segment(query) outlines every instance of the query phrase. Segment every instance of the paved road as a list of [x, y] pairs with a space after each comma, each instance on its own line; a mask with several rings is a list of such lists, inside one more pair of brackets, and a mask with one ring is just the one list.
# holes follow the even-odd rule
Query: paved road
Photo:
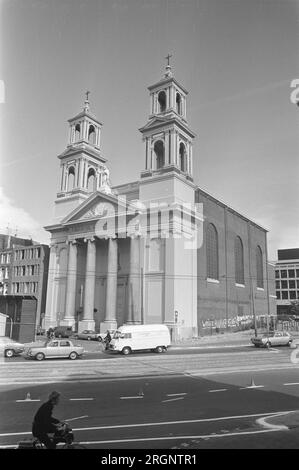
[[[221, 447], [226, 440], [233, 439], [238, 448], [244, 441], [261, 447], [266, 435], [282, 435], [281, 442], [286, 446], [289, 431], [279, 432], [274, 429], [267, 429], [256, 420], [275, 413], [291, 411], [299, 408], [298, 370], [260, 371], [253, 375], [243, 372], [211, 375], [207, 377], [180, 375], [114, 379], [71, 383], [64, 382], [54, 385], [62, 394], [62, 400], [55, 413], [58, 418], [71, 421], [77, 440], [91, 448], [102, 449], [129, 448], [155, 449]], [[37, 385], [21, 386], [1, 392], [0, 414], [2, 418], [0, 426], [0, 445], [5, 446], [15, 446], [19, 439], [30, 438], [30, 424], [33, 416], [38, 407], [50, 391], [49, 384]]]
[[298, 365], [291, 362], [290, 357], [292, 350], [288, 348], [272, 349], [257, 349], [250, 347], [230, 350], [209, 350], [205, 351], [198, 349], [186, 351], [182, 350], [164, 354], [133, 354], [129, 356], [101, 354], [98, 358], [90, 353], [87, 360], [81, 360], [71, 361], [67, 359], [38, 361], [13, 358], [0, 363], [0, 385], [6, 385], [46, 383], [68, 381], [96, 380], [116, 377], [124, 375], [128, 377], [137, 376], [167, 375], [182, 374], [186, 376], [202, 376], [216, 373], [281, 369], [291, 369], [298, 370]]

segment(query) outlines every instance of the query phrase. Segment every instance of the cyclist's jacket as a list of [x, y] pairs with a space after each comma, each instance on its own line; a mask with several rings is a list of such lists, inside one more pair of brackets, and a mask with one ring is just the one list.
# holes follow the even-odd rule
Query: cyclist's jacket
[[52, 412], [54, 406], [51, 401], [48, 401], [41, 405], [41, 406], [38, 410], [34, 418], [32, 426], [32, 431], [33, 435], [37, 437], [37, 436], [41, 434], [55, 432], [57, 428], [53, 425], [61, 422], [52, 416]]

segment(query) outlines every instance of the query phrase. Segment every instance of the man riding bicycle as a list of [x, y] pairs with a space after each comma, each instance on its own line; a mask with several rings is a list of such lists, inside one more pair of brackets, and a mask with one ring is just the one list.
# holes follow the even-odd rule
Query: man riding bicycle
[[[54, 407], [59, 403], [60, 393], [55, 391], [54, 391], [49, 394], [48, 401], [42, 404], [35, 415], [34, 420], [32, 426], [32, 432], [33, 436], [39, 439], [43, 443], [44, 443], [47, 449], [56, 449], [56, 443], [59, 442], [59, 434], [61, 437], [60, 428], [63, 424], [57, 419], [52, 416], [52, 412]], [[54, 434], [53, 438], [49, 438], [49, 434]]]

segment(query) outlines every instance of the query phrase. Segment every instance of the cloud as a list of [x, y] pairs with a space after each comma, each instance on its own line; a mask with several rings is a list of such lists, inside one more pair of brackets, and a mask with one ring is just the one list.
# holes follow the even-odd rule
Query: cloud
[[27, 238], [31, 238], [35, 241], [43, 243], [49, 243], [49, 237], [47, 233], [39, 223], [27, 212], [22, 208], [16, 206], [14, 202], [4, 194], [4, 190], [0, 186], [0, 233], [7, 234], [7, 228], [9, 228], [9, 233], [14, 236], [17, 231], [17, 236]]

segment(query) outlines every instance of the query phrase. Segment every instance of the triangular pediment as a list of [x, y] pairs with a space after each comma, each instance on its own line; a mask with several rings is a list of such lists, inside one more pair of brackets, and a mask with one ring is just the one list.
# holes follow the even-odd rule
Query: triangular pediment
[[75, 222], [79, 222], [91, 220], [96, 220], [111, 215], [112, 206], [115, 214], [126, 211], [128, 204], [125, 199], [116, 195], [97, 191], [82, 203], [60, 222], [63, 224], [67, 224]]
[[151, 119], [150, 119], [148, 123], [146, 125], [139, 129], [141, 131], [147, 130], [158, 126], [161, 125], [163, 125], [169, 122], [169, 117], [167, 118], [166, 116], [165, 118], [161, 117], [155, 117]]

